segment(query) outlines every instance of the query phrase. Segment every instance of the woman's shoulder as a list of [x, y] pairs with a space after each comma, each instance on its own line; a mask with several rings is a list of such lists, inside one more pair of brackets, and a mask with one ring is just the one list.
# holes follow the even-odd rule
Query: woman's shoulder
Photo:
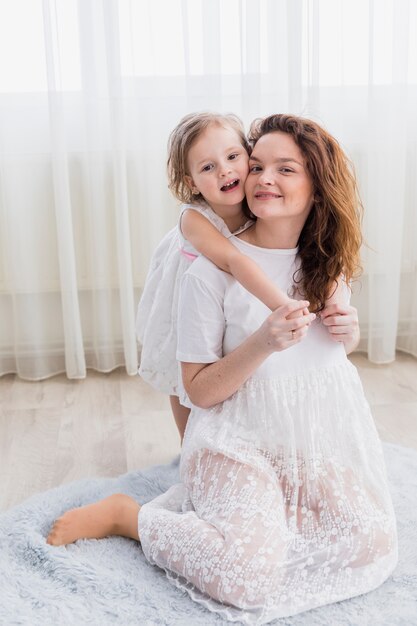
[[190, 266], [184, 274], [182, 279], [184, 284], [191, 284], [196, 283], [205, 286], [214, 291], [219, 295], [223, 295], [230, 283], [234, 280], [232, 276], [217, 267], [217, 266], [204, 256], [199, 256]]

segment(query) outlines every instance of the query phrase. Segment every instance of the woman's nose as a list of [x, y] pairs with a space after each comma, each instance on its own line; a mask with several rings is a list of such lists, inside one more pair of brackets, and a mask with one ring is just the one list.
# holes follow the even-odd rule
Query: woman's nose
[[259, 185], [260, 184], [268, 185], [273, 184], [273, 178], [272, 173], [268, 170], [264, 169], [260, 174], [258, 178]]

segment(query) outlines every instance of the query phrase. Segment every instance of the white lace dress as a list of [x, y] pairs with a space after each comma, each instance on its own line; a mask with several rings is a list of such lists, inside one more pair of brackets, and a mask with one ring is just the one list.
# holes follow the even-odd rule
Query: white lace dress
[[[315, 319], [302, 343], [270, 356], [233, 396], [208, 410], [193, 407], [186, 430], [181, 461], [181, 482], [140, 509], [138, 524], [142, 547], [147, 559], [165, 570], [170, 580], [210, 610], [223, 615], [228, 620], [248, 624], [260, 624], [371, 591], [383, 583], [397, 565], [396, 522], [387, 483], [386, 472], [379, 438], [355, 367], [347, 360], [343, 346], [332, 341], [325, 327]], [[236, 348], [261, 325], [270, 311], [231, 277], [200, 256], [183, 277], [179, 313], [178, 359], [187, 362], [212, 363]], [[289, 288], [298, 262], [295, 250], [265, 250], [233, 238], [233, 243], [254, 259], [277, 284]]]
[[[181, 216], [186, 209], [192, 209], [204, 215], [225, 237], [230, 238], [232, 234], [222, 219], [207, 205], [182, 205], [178, 225], [168, 232], [159, 244], [152, 258], [143, 293], [138, 306], [136, 321], [136, 332], [138, 340], [142, 345], [139, 373], [141, 377], [158, 390], [171, 395], [179, 395], [178, 384], [179, 371], [176, 357], [177, 341], [177, 322], [178, 300], [181, 278], [192, 262], [199, 254], [183, 236], [180, 228]], [[249, 222], [236, 231], [236, 234], [248, 227]]]

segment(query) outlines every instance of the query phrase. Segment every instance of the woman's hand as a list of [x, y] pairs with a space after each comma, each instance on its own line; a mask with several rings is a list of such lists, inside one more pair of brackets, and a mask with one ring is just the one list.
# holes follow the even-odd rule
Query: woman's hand
[[335, 303], [327, 306], [321, 311], [320, 315], [323, 325], [326, 326], [331, 337], [334, 341], [343, 343], [347, 354], [348, 354], [356, 348], [359, 342], [360, 336], [359, 324], [358, 320], [357, 309], [352, 306]]
[[[311, 323], [316, 317], [314, 313], [307, 313], [306, 315], [304, 310], [309, 306], [309, 301], [294, 301], [294, 300], [278, 308], [271, 314], [268, 317], [257, 332], [258, 336], [258, 340], [265, 350], [270, 353], [284, 350], [298, 343], [304, 338]], [[299, 314], [299, 317], [293, 317], [294, 314]]]

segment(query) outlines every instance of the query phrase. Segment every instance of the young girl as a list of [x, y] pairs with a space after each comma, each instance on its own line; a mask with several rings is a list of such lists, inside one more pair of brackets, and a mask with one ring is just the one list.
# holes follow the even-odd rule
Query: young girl
[[177, 313], [180, 278], [199, 254], [204, 255], [218, 267], [232, 275], [251, 293], [257, 297], [272, 311], [291, 300], [288, 295], [280, 290], [249, 257], [243, 254], [228, 240], [231, 236], [245, 230], [251, 223], [245, 201], [244, 186], [248, 173], [248, 157], [249, 147], [241, 122], [236, 116], [207, 113], [197, 113], [185, 116], [171, 134], [168, 149], [168, 168], [169, 186], [174, 195], [183, 203], [178, 226], [169, 232], [159, 245], [152, 259], [143, 294], [138, 308], [136, 324], [138, 338], [142, 345], [141, 362], [139, 372], [143, 379], [160, 391], [169, 394], [174, 417], [182, 440], [190, 409], [180, 404], [178, 383], [179, 373], [176, 357], [177, 339]]

